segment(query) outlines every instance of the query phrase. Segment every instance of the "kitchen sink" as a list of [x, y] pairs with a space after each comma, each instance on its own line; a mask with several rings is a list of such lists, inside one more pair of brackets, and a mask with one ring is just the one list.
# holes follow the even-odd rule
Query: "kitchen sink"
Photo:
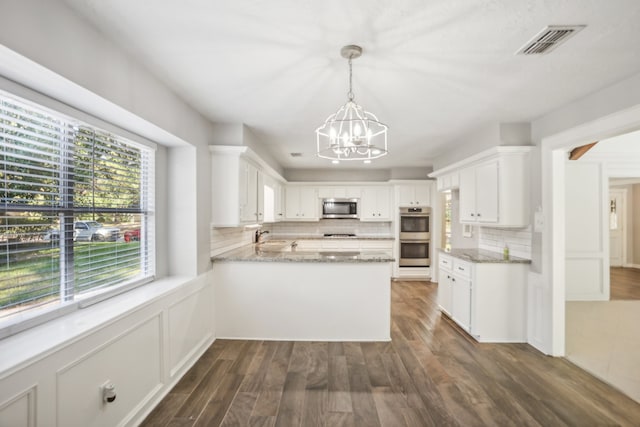
[[278, 252], [290, 250], [290, 247], [293, 241], [291, 240], [270, 240], [263, 242], [256, 244], [256, 249], [263, 252]]

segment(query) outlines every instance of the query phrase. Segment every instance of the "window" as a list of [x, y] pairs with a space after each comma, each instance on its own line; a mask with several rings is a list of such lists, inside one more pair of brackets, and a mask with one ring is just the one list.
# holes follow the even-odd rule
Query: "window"
[[449, 250], [451, 249], [452, 220], [452, 195], [451, 191], [447, 191], [443, 193], [443, 225], [444, 223], [443, 232], [443, 245], [444, 249]]
[[154, 273], [154, 215], [154, 149], [101, 130], [0, 92], [0, 321], [14, 314], [39, 307], [53, 308], [90, 303], [101, 296], [151, 280]]

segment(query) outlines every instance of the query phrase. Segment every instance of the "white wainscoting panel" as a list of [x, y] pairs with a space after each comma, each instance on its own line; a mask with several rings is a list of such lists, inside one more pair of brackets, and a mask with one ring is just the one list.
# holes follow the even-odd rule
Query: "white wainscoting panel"
[[169, 348], [169, 364], [171, 377], [181, 370], [197, 351], [201, 350], [202, 346], [213, 339], [212, 324], [213, 326], [213, 288], [209, 286], [195, 291], [170, 306], [168, 310]]
[[0, 426], [17, 426], [34, 427], [36, 422], [35, 413], [35, 406], [36, 386], [34, 386], [16, 395], [4, 402], [0, 403]]
[[[59, 370], [57, 374], [57, 426], [76, 426], [80, 427], [116, 425], [128, 415], [141, 402], [146, 402], [161, 385], [161, 315], [157, 315], [143, 323], [135, 326], [118, 337]], [[117, 397], [113, 403], [103, 403], [101, 395], [101, 385], [108, 381], [115, 385]]]
[[565, 220], [566, 258], [566, 299], [572, 301], [609, 300], [609, 248], [607, 211], [608, 207], [608, 181], [604, 165], [598, 162], [566, 161], [565, 190], [566, 222]]
[[547, 327], [545, 323], [546, 313], [548, 309], [545, 305], [545, 292], [545, 288], [543, 275], [529, 270], [528, 275], [527, 286], [528, 290], [527, 295], [527, 342], [542, 352], [545, 352], [544, 347], [545, 328]]
[[[213, 276], [211, 271], [194, 278], [168, 278], [95, 305], [0, 341], [0, 363], [5, 354], [12, 356], [0, 371], [0, 426], [56, 426], [60, 427], [115, 426], [137, 426], [180, 379], [214, 340]], [[115, 384], [117, 397], [113, 403], [103, 405], [100, 386], [109, 380]], [[51, 340], [52, 331], [61, 339]], [[170, 361], [171, 357], [178, 361], [177, 365]]]

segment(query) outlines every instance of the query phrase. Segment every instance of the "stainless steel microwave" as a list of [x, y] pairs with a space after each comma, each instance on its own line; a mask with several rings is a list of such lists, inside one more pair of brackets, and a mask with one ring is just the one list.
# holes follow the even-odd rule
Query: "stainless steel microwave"
[[336, 198], [327, 198], [322, 200], [322, 218], [327, 219], [357, 219], [359, 216], [358, 203], [358, 199]]

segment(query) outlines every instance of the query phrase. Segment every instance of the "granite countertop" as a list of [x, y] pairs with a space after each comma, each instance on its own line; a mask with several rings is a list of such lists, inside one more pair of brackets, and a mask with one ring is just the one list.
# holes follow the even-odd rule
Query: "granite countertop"
[[459, 249], [453, 248], [449, 250], [439, 249], [440, 252], [463, 260], [475, 263], [519, 263], [530, 264], [532, 260], [513, 256], [509, 256], [506, 260], [503, 255], [504, 254], [482, 249]]
[[296, 251], [295, 248], [291, 248], [291, 240], [289, 244], [283, 243], [282, 246], [272, 245], [265, 249], [255, 244], [249, 245], [214, 256], [210, 259], [214, 262], [232, 261], [237, 262], [294, 262], [359, 263], [384, 262], [393, 262], [395, 261], [390, 252], [378, 250], [344, 251]]

